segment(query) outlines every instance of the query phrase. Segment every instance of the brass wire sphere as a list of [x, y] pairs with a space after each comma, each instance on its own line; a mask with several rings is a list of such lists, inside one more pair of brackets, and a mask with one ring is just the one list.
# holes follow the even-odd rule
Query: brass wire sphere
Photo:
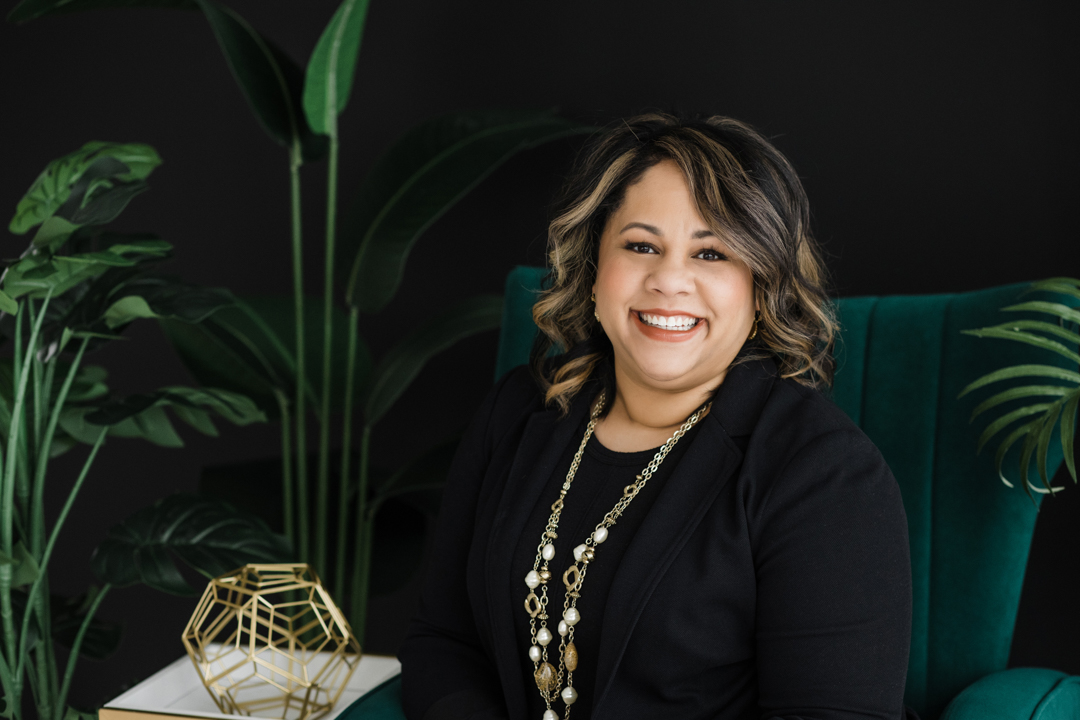
[[210, 581], [181, 638], [208, 691], [222, 712], [292, 720], [315, 720], [331, 711], [360, 660], [361, 649], [348, 624], [314, 572], [307, 564], [250, 564]]

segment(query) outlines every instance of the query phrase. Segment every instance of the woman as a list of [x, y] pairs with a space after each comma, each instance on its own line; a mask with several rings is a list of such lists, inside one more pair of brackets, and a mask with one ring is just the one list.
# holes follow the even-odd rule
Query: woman
[[[781, 154], [750, 127], [726, 117], [683, 121], [665, 114], [632, 118], [599, 138], [570, 181], [562, 210], [550, 227], [550, 284], [533, 309], [541, 334], [530, 375], [523, 367], [507, 374], [492, 391], [462, 442], [448, 481], [421, 606], [401, 651], [405, 712], [417, 720], [452, 718], [880, 718], [901, 718], [910, 628], [910, 574], [905, 518], [896, 482], [875, 447], [818, 389], [831, 381], [834, 322], [828, 313], [821, 264], [809, 231], [807, 201], [795, 171]], [[570, 350], [550, 359], [553, 346]]]

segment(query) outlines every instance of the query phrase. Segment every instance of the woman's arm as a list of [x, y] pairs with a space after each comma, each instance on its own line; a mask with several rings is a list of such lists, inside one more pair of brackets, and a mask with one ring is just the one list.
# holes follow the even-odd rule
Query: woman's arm
[[757, 658], [761, 717], [827, 720], [904, 717], [903, 697], [911, 627], [911, 581], [906, 519], [897, 484], [879, 452], [860, 431], [836, 430], [812, 440], [795, 454], [768, 491], [752, 538], [757, 576]]
[[399, 652], [402, 668], [402, 696], [406, 716], [411, 720], [492, 720], [505, 717], [505, 706], [496, 669], [481, 643], [466, 585], [466, 567], [471, 546], [478, 499], [487, 467], [501, 431], [498, 405], [515, 400], [517, 386], [530, 381], [519, 371], [511, 371], [493, 388], [476, 414], [459, 446], [446, 483], [418, 609]]

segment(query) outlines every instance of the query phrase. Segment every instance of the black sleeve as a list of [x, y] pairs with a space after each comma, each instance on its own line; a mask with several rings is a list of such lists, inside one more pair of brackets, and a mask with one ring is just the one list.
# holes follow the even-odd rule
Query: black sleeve
[[521, 372], [511, 371], [493, 388], [472, 421], [458, 448], [446, 483], [419, 605], [399, 652], [402, 668], [402, 700], [408, 720], [496, 720], [507, 715], [496, 668], [480, 642], [466, 586], [466, 567], [473, 538], [473, 525], [481, 486], [499, 430], [499, 420], [494, 417], [501, 395], [518, 395], [512, 391], [506, 394], [506, 385], [521, 385]]
[[757, 656], [761, 718], [833, 720], [898, 719], [904, 717], [903, 697], [911, 628], [911, 580], [906, 518], [896, 481], [874, 445], [857, 430], [839, 430], [818, 437], [797, 452], [767, 492], [752, 536], [757, 576]]

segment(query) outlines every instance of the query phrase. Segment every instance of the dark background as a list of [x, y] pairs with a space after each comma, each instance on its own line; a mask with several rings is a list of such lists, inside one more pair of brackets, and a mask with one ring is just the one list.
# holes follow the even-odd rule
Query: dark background
[[[483, 107], [559, 107], [569, 117], [597, 124], [652, 108], [728, 114], [756, 125], [790, 157], [804, 179], [838, 295], [952, 292], [1080, 272], [1076, 224], [1078, 143], [1075, 131], [1080, 44], [1075, 41], [1080, 6], [1073, 2], [826, 2], [784, 1], [707, 3], [585, 0], [532, 3], [374, 0], [353, 93], [341, 125], [344, 205], [378, 154], [407, 127], [437, 113]], [[201, 14], [162, 10], [111, 10], [42, 19], [20, 27], [0, 23], [0, 201], [9, 212], [47, 162], [93, 139], [150, 143], [166, 160], [151, 178], [152, 191], [134, 200], [118, 229], [156, 231], [177, 247], [172, 270], [189, 281], [250, 293], [290, 293], [287, 165], [285, 152], [266, 137], [246, 105]], [[377, 356], [410, 326], [455, 300], [480, 292], [500, 292], [505, 273], [516, 264], [541, 264], [549, 202], [573, 158], [578, 141], [562, 141], [516, 157], [437, 223], [416, 246], [400, 294], [382, 315], [364, 320], [363, 331]], [[223, 428], [219, 440], [186, 433], [187, 450], [165, 450], [134, 441], [113, 440], [101, 451], [53, 559], [54, 591], [76, 593], [92, 581], [86, 560], [109, 527], [168, 493], [195, 490], [202, 466], [269, 457], [279, 452], [275, 427]], [[1080, 564], [1071, 530], [1080, 511], [1080, 488], [1045, 503], [1039, 519], [1012, 652], [1012, 665], [1044, 665], [1080, 674], [1080, 625], [1075, 606]], [[492, 380], [496, 337], [490, 333], [464, 342], [433, 361], [375, 433], [376, 457], [389, 463], [433, 444], [464, 424]], [[101, 616], [126, 624], [121, 650], [106, 662], [80, 662], [71, 701], [100, 703], [184, 653], [178, 638], [195, 601], [138, 588], [116, 589], [102, 607]], [[190, 380], [154, 323], [143, 323], [93, 360], [110, 368], [114, 388], [140, 392]], [[337, 0], [233, 0], [231, 6], [304, 64]], [[415, 584], [373, 603], [366, 650], [393, 653], [416, 593]], [[324, 164], [304, 170], [307, 288], [320, 289]], [[51, 471], [53, 514], [82, 459], [64, 456]], [[4, 258], [21, 253], [26, 240], [6, 234]]]

